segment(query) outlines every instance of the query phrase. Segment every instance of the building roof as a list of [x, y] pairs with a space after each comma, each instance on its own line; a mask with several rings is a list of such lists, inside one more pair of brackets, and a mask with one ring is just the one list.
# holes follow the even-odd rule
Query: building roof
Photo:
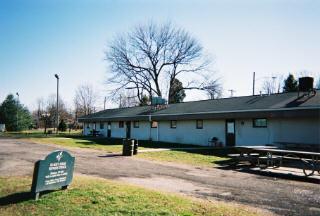
[[112, 109], [105, 110], [79, 118], [79, 121], [124, 120], [150, 120], [150, 115], [153, 120], [165, 120], [169, 119], [173, 120], [184, 119], [211, 118], [233, 118], [256, 117], [262, 116], [271, 117], [314, 116], [319, 117], [320, 109], [320, 89], [315, 94], [305, 95], [300, 94], [298, 98], [298, 92], [267, 95], [247, 96], [198, 101], [186, 102], [166, 105], [166, 107], [162, 109], [156, 110], [149, 106]]

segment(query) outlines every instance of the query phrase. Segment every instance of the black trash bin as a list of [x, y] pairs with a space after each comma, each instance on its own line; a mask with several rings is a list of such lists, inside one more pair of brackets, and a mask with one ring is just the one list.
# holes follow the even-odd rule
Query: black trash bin
[[123, 148], [122, 155], [125, 156], [131, 156], [133, 155], [134, 145], [134, 141], [129, 139], [123, 139]]
[[134, 139], [134, 146], [133, 155], [137, 155], [138, 153], [138, 140]]

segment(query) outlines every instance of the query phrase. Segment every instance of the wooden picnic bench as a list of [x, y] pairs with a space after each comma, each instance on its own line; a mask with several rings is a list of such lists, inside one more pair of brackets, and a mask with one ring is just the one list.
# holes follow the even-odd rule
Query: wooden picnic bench
[[[291, 159], [300, 160], [303, 164], [303, 172], [305, 176], [309, 176], [313, 175], [317, 171], [320, 175], [320, 165], [319, 161], [320, 157], [320, 152], [297, 151], [284, 149], [279, 149], [275, 147], [267, 146], [243, 146], [238, 148], [240, 152], [240, 161], [247, 157], [249, 162], [256, 161], [259, 167], [261, 167], [261, 163], [264, 162], [266, 163], [266, 166], [271, 166], [275, 168], [282, 166], [282, 159]], [[255, 153], [255, 156], [250, 156]], [[267, 156], [261, 156], [265, 154]]]
[[96, 136], [100, 136], [100, 134], [101, 136], [100, 131], [96, 130], [92, 130], [92, 132], [91, 130], [89, 135], [96, 137]]

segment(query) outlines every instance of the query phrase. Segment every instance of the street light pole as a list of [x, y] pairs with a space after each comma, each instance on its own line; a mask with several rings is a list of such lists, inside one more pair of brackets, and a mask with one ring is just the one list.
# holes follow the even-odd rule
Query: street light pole
[[58, 74], [55, 74], [55, 78], [57, 79], [57, 95], [56, 110], [56, 133], [58, 134], [59, 117], [59, 78]]

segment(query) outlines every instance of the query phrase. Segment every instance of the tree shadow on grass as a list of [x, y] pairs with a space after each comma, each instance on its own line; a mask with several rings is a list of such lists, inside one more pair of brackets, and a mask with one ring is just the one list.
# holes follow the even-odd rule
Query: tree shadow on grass
[[[6, 206], [12, 204], [16, 204], [27, 201], [32, 200], [34, 200], [35, 196], [35, 194], [29, 191], [25, 192], [19, 192], [2, 197], [0, 197], [0, 206]], [[48, 194], [57, 190], [50, 190], [48, 191], [44, 191], [40, 193], [40, 199], [42, 195]]]

